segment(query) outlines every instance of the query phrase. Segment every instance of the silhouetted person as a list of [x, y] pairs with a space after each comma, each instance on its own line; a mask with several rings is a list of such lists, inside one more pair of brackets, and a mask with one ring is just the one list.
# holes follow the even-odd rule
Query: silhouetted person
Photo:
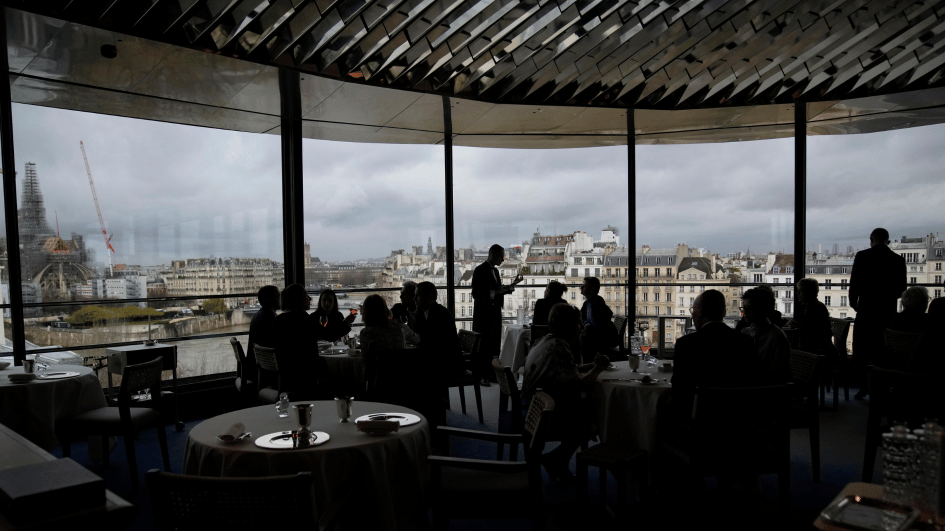
[[[930, 302], [927, 312], [931, 321], [945, 321], [945, 297], [937, 297]], [[945, 282], [941, 287], [945, 288]]]
[[552, 425], [555, 435], [561, 436], [561, 445], [542, 456], [542, 462], [552, 479], [560, 478], [567, 480], [573, 477], [569, 469], [569, 462], [576, 449], [591, 437], [590, 418], [595, 417], [590, 402], [581, 396], [609, 364], [609, 359], [603, 355], [597, 356], [591, 364], [577, 365], [569, 345], [579, 339], [581, 326], [580, 315], [577, 309], [562, 302], [552, 308], [549, 317], [549, 333], [533, 345], [525, 361], [522, 394], [528, 401], [538, 388], [549, 394], [555, 402]]
[[333, 342], [347, 335], [351, 330], [351, 326], [357, 315], [351, 315], [345, 316], [340, 312], [336, 295], [333, 290], [327, 289], [320, 293], [317, 310], [311, 314], [311, 318], [317, 325], [317, 335], [318, 339]]
[[889, 249], [889, 234], [884, 228], [876, 228], [870, 235], [870, 248], [861, 251], [856, 254], [851, 274], [849, 293], [851, 307], [857, 312], [854, 324], [852, 360], [854, 368], [860, 381], [860, 390], [854, 398], [861, 399], [868, 395], [865, 377], [865, 367], [876, 363], [882, 355], [884, 347], [883, 331], [889, 326], [896, 313], [896, 301], [906, 288], [906, 267], [904, 258]]
[[759, 368], [764, 379], [769, 383], [783, 383], [791, 380], [791, 375], [789, 362], [791, 346], [788, 340], [781, 328], [772, 324], [769, 317], [774, 308], [775, 300], [770, 290], [756, 288], [746, 291], [742, 296], [742, 310], [749, 325], [740, 332], [752, 338], [757, 354]]
[[901, 303], [903, 310], [895, 315], [888, 328], [893, 330], [906, 332], [919, 333], [929, 326], [929, 317], [926, 312], [929, 302], [929, 296], [926, 288], [919, 286], [911, 286], [902, 293], [901, 299]]
[[826, 356], [832, 362], [837, 356], [836, 350], [832, 342], [832, 332], [828, 308], [817, 298], [819, 290], [819, 284], [816, 279], [804, 278], [797, 283], [798, 297], [794, 318], [787, 322], [787, 326], [798, 330], [798, 349], [803, 351]]
[[387, 350], [405, 349], [407, 342], [418, 343], [421, 338], [404, 323], [399, 321], [394, 321], [385, 301], [380, 295], [372, 294], [365, 298], [362, 308], [362, 320], [365, 326], [359, 337], [364, 366], [366, 387], [368, 391], [374, 391], [377, 379], [377, 359], [382, 351]]
[[585, 333], [582, 342], [582, 352], [584, 361], [593, 360], [598, 353], [602, 353], [617, 345], [619, 339], [617, 330], [612, 320], [613, 312], [607, 305], [604, 300], [599, 294], [600, 288], [600, 281], [595, 277], [586, 277], [581, 287], [581, 294], [585, 296], [586, 300], [582, 306], [581, 311], [582, 318], [585, 328]]
[[680, 337], [676, 342], [672, 381], [673, 387], [672, 402], [674, 419], [687, 424], [691, 419], [694, 393], [697, 386], [704, 385], [723, 387], [751, 383], [757, 371], [757, 356], [753, 341], [748, 335], [737, 332], [723, 322], [726, 312], [726, 301], [723, 293], [709, 288], [695, 299], [691, 312], [696, 332]]
[[312, 299], [301, 284], [293, 284], [282, 290], [281, 303], [283, 312], [274, 319], [273, 330], [283, 391], [288, 392], [292, 400], [314, 398], [327, 386], [328, 378], [327, 364], [319, 355], [317, 346], [318, 324], [308, 313]]
[[[782, 313], [776, 309], [773, 309], [769, 318], [769, 319], [774, 326], [782, 327], [787, 326], [787, 320], [784, 319]], [[735, 325], [734, 329], [739, 332], [750, 325], [750, 324], [743, 314], [741, 318]], [[761, 284], [754, 289], [762, 289], [771, 293], [772, 297], [776, 297], [773, 288], [770, 286], [765, 284]]]
[[483, 386], [490, 386], [489, 381], [495, 379], [491, 363], [492, 357], [498, 357], [501, 343], [501, 321], [504, 296], [512, 292], [515, 286], [523, 280], [522, 275], [517, 275], [510, 285], [503, 285], [497, 268], [504, 260], [504, 248], [497, 244], [490, 246], [487, 260], [475, 268], [471, 282], [472, 294], [474, 301], [473, 330], [480, 334], [479, 360], [473, 360], [474, 368]]
[[390, 309], [394, 319], [402, 322], [406, 322], [412, 330], [414, 327], [414, 322], [416, 314], [416, 293], [417, 283], [412, 281], [405, 281], [399, 295], [400, 302], [397, 303]]
[[454, 316], [448, 309], [437, 302], [437, 288], [432, 282], [421, 282], [416, 287], [416, 322], [414, 330], [420, 338], [417, 348], [423, 353], [424, 360], [428, 360], [434, 367], [440, 382], [463, 373], [463, 360]]
[[273, 324], [276, 318], [276, 312], [280, 307], [280, 292], [277, 286], [268, 285], [260, 288], [256, 294], [261, 308], [252, 318], [249, 329], [249, 343], [246, 354], [246, 359], [243, 365], [244, 374], [249, 375], [250, 379], [256, 380], [257, 370], [254, 347], [255, 344], [272, 348], [275, 348], [275, 336], [273, 330]]
[[559, 282], [551, 280], [545, 289], [543, 298], [536, 301], [532, 321], [533, 325], [548, 325], [548, 316], [552, 307], [557, 304], [566, 302], [563, 298], [563, 294], [568, 290], [567, 286]]

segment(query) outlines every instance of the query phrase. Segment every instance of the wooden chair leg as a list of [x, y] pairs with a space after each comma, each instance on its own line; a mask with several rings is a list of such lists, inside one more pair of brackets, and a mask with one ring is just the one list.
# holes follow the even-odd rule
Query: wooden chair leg
[[483, 409], [482, 404], [481, 389], [478, 381], [474, 383], [474, 393], [477, 406], [479, 423], [484, 425]]
[[169, 472], [171, 471], [169, 458], [168, 445], [166, 437], [165, 426], [161, 425], [156, 428], [157, 430], [159, 443], [162, 455], [165, 471]]
[[466, 401], [465, 396], [464, 389], [463, 385], [458, 388], [460, 398], [461, 406], [461, 410], [464, 415], [466, 414]]

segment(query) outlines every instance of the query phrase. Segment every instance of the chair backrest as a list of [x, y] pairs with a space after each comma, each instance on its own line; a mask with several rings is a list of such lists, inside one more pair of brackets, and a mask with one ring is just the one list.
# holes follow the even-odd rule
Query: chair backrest
[[523, 443], [525, 459], [529, 461], [537, 462], [543, 452], [552, 415], [555, 408], [555, 404], [551, 396], [538, 389], [533, 396], [526, 414], [523, 430]]
[[919, 337], [918, 333], [898, 331], [886, 328], [884, 331], [884, 340], [885, 346], [895, 354], [900, 362], [904, 365], [916, 351], [918, 347]]
[[870, 395], [870, 415], [886, 415], [893, 421], [907, 421], [916, 422], [928, 417], [942, 418], [944, 412], [942, 387], [935, 381], [940, 375], [919, 374], [872, 366], [867, 366], [867, 382]]
[[256, 359], [257, 367], [266, 371], [278, 373], [279, 370], [275, 348], [265, 347], [254, 343], [253, 348]]
[[458, 330], [458, 336], [461, 350], [464, 356], [475, 356], [479, 351], [481, 335], [477, 332], [466, 330]]
[[317, 517], [311, 472], [303, 472], [290, 476], [277, 476], [261, 478], [221, 478], [180, 475], [151, 469], [146, 475], [155, 529], [160, 531], [167, 530], [226, 528], [255, 529], [317, 529]]
[[618, 315], [613, 318], [613, 322], [617, 330], [618, 334], [619, 341], [618, 346], [621, 350], [624, 350], [624, 341], [628, 324], [628, 317], [624, 315]]
[[795, 383], [805, 386], [817, 386], [821, 382], [823, 367], [823, 356], [799, 350], [793, 349], [790, 352], [789, 362], [792, 378]]
[[704, 427], [709, 427], [711, 431], [719, 433], [764, 430], [786, 426], [789, 415], [791, 384], [765, 386], [721, 388], [709, 387], [697, 387], [696, 398], [694, 402], [693, 415], [694, 424]]
[[503, 365], [498, 358], [493, 358], [492, 362], [492, 366], [494, 370], [501, 393], [511, 398], [513, 404], [521, 402], [520, 395], [520, 391], [517, 385], [517, 381], [511, 368]]
[[137, 393], [149, 389], [156, 389], [152, 394], [152, 398], [156, 400], [160, 400], [160, 388], [162, 369], [164, 362], [163, 358], [158, 357], [153, 360], [143, 363], [125, 366], [123, 372], [119, 392], [119, 402], [124, 398], [130, 399], [131, 394]]
[[230, 340], [231, 347], [233, 348], [235, 358], [236, 358], [238, 368], [241, 368], [243, 363], [245, 360], [245, 354], [242, 347], [241, 343], [235, 337], [231, 337]]
[[847, 356], [847, 344], [850, 327], [853, 321], [846, 319], [834, 318], [830, 318], [831, 333], [834, 341], [834, 345], [839, 355], [843, 357]]
[[531, 325], [530, 340], [531, 345], [537, 344], [540, 339], [549, 333], [549, 327], [546, 325]]

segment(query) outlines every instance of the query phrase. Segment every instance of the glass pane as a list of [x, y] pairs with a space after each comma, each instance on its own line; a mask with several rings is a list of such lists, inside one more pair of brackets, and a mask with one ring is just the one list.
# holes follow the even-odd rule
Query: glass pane
[[444, 156], [442, 146], [362, 144], [313, 140], [303, 140], [305, 218], [305, 275], [307, 287], [313, 294], [329, 288], [341, 293], [354, 289], [379, 288], [376, 292], [349, 292], [350, 302], [362, 301], [370, 293], [381, 293], [391, 306], [398, 301], [398, 291], [405, 280], [434, 282], [438, 286], [446, 286]]
[[[637, 231], [635, 312], [639, 317], [636, 333], [640, 334], [645, 345], [658, 346], [661, 336], [669, 350], [677, 338], [686, 333], [690, 308], [698, 294], [707, 289], [717, 289], [725, 295], [728, 321], [732, 324], [740, 318], [740, 295], [751, 286], [738, 286], [741, 282], [755, 285], [770, 283], [775, 288], [778, 311], [789, 317], [793, 311], [792, 291], [787, 288], [793, 275], [794, 177], [793, 139], [715, 144], [658, 146], [637, 146]], [[785, 286], [780, 290], [777, 281]]]
[[[70, 347], [139, 340], [146, 331], [137, 317], [78, 325], [82, 331], [59, 329], [81, 312], [91, 313], [100, 307], [128, 312], [181, 307], [194, 313], [179, 315], [180, 323], [158, 319], [171, 338], [247, 330], [249, 320], [242, 317], [239, 306], [254, 302], [256, 290], [265, 284], [284, 284], [281, 194], [280, 139], [276, 136], [209, 129], [24, 105], [14, 105], [20, 222], [26, 337], [32, 345]], [[181, 347], [181, 372], [189, 376], [233, 370], [227, 357], [221, 364], [207, 359], [189, 362], [187, 352], [197, 356], [213, 349]], [[176, 296], [207, 296], [198, 300], [113, 303], [120, 300], [151, 299]], [[50, 305], [50, 303], [88, 301], [88, 305]]]
[[473, 305], [469, 290], [473, 270], [487, 259], [490, 245], [499, 244], [506, 249], [505, 261], [499, 268], [503, 284], [509, 284], [519, 272], [525, 279], [505, 301], [502, 314], [505, 323], [532, 319], [536, 301], [544, 297], [544, 287], [552, 280], [567, 284], [564, 300], [580, 309], [584, 300], [579, 290], [584, 277], [598, 277], [602, 284], [601, 294], [615, 315], [626, 315], [625, 277], [617, 277], [619, 266], [610, 263], [622, 255], [625, 270], [627, 252], [620, 239], [628, 227], [627, 147], [604, 148], [564, 150], [528, 150], [460, 148], [455, 150], [455, 241], [463, 275], [461, 285], [467, 289], [457, 292], [457, 318], [472, 321]]

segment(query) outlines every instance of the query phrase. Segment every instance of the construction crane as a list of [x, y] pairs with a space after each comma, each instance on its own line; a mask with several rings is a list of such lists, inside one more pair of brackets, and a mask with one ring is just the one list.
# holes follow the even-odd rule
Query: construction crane
[[83, 142], [80, 140], [80, 148], [82, 152], [93, 198], [104, 239], [106, 246], [106, 253], [108, 256], [109, 271], [110, 277], [113, 272], [112, 259], [112, 255], [115, 251], [110, 242], [111, 237], [108, 233], [106, 223], [101, 210], [89, 164], [87, 158]]

